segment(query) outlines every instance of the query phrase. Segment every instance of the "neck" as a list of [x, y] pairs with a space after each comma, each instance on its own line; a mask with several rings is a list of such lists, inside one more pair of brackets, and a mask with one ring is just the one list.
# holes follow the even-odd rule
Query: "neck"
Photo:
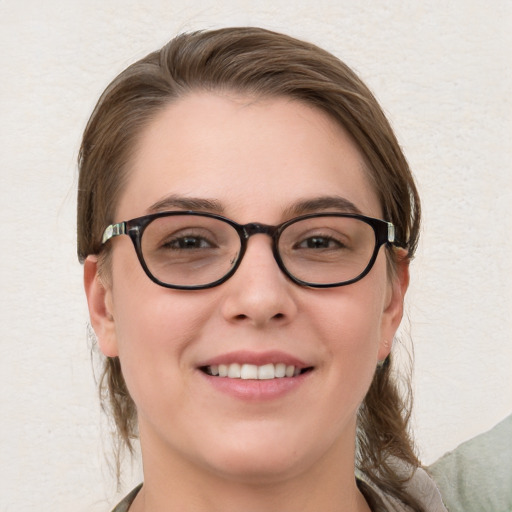
[[308, 469], [303, 471], [292, 469], [284, 473], [265, 476], [252, 474], [244, 477], [222, 474], [194, 464], [174, 453], [164, 457], [161, 449], [151, 450], [141, 434], [141, 442], [144, 464], [144, 484], [129, 512], [167, 512], [171, 511], [190, 512], [240, 512], [259, 512], [266, 510], [313, 512], [341, 512], [370, 512], [368, 505], [357, 487], [354, 474], [354, 443], [341, 442], [326, 452], [324, 456], [313, 464], [304, 466]]

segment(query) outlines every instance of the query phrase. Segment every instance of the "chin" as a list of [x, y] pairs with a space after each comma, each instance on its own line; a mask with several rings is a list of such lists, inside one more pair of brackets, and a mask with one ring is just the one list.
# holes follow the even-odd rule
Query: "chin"
[[225, 478], [247, 484], [258, 485], [281, 482], [295, 477], [309, 467], [315, 464], [315, 461], [322, 457], [323, 451], [318, 445], [308, 447], [303, 435], [299, 440], [290, 432], [285, 433], [281, 432], [276, 435], [276, 431], [272, 428], [272, 432], [262, 432], [251, 438], [239, 435], [227, 437], [235, 441], [228, 444], [224, 438], [215, 447], [214, 451], [208, 450], [209, 467], [216, 473], [221, 475]]
[[252, 456], [246, 452], [242, 454], [232, 454], [224, 459], [222, 465], [217, 463], [212, 469], [223, 478], [243, 484], [252, 485], [259, 485], [274, 484], [288, 480], [294, 477], [302, 472], [302, 465], [292, 453], [277, 457], [274, 455], [270, 457], [260, 453], [258, 456]]

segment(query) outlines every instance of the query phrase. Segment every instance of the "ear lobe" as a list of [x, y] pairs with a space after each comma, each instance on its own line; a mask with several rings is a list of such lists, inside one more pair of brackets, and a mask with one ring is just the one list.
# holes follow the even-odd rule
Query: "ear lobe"
[[87, 299], [91, 324], [97, 337], [100, 348], [103, 354], [108, 357], [114, 357], [118, 356], [118, 351], [114, 318], [112, 314], [112, 294], [111, 287], [107, 287], [99, 276], [98, 270], [98, 258], [95, 256], [88, 256], [84, 263], [84, 286]]
[[396, 257], [397, 260], [395, 272], [390, 278], [383, 316], [381, 334], [381, 339], [378, 356], [379, 361], [383, 361], [389, 354], [392, 346], [392, 341], [399, 326], [403, 315], [405, 294], [408, 288], [409, 282], [409, 259], [404, 249], [398, 249]]

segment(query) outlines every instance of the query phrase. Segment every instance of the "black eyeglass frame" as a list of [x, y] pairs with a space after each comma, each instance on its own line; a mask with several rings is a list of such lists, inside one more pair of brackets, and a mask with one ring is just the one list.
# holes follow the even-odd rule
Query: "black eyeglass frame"
[[[154, 282], [162, 287], [183, 290], [198, 290], [216, 287], [231, 278], [240, 265], [247, 248], [248, 241], [251, 236], [258, 234], [266, 234], [272, 238], [272, 252], [280, 270], [292, 281], [300, 286], [316, 288], [328, 288], [344, 286], [357, 282], [369, 273], [375, 262], [381, 246], [385, 244], [389, 246], [398, 245], [395, 239], [395, 228], [393, 224], [384, 220], [353, 213], [327, 212], [307, 214], [293, 218], [278, 225], [270, 225], [258, 223], [250, 223], [243, 225], [223, 216], [208, 212], [186, 211], [165, 211], [143, 216], [119, 223], [109, 225], [104, 231], [101, 244], [103, 245], [114, 237], [127, 234], [132, 241], [139, 261], [147, 276]], [[161, 281], [152, 274], [144, 259], [141, 242], [144, 231], [151, 222], [158, 218], [170, 216], [185, 216], [183, 215], [205, 217], [220, 220], [232, 226], [239, 235], [241, 244], [239, 253], [233, 266], [225, 276], [211, 283], [199, 285], [174, 285]], [[375, 235], [375, 246], [371, 257], [365, 269], [356, 277], [347, 281], [332, 283], [310, 283], [297, 278], [288, 271], [281, 258], [278, 248], [278, 241], [283, 231], [289, 226], [300, 221], [317, 217], [339, 217], [359, 219], [372, 227]]]

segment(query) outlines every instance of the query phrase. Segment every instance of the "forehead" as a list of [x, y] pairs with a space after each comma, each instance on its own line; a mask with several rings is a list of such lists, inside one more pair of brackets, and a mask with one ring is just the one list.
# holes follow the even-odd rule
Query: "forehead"
[[170, 104], [153, 119], [140, 135], [128, 173], [128, 179], [117, 210], [118, 221], [149, 213], [151, 206], [170, 195], [214, 200], [226, 214], [241, 222], [275, 222], [296, 202], [327, 196], [339, 196], [351, 202], [364, 214], [377, 217], [381, 214], [376, 195], [367, 178], [363, 159], [357, 147], [343, 128], [323, 111], [297, 101], [286, 98], [269, 98], [259, 99], [227, 93], [193, 93]]

